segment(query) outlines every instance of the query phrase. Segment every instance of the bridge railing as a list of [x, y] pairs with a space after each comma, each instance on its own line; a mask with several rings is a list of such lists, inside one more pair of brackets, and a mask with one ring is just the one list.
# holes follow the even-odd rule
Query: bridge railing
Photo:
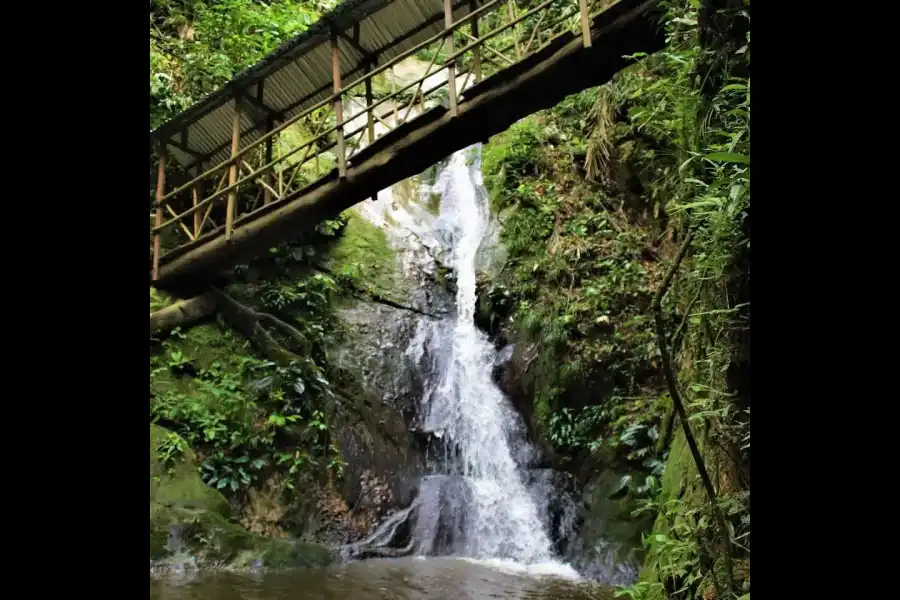
[[[445, 30], [381, 65], [370, 64], [364, 75], [346, 84], [342, 80], [337, 34], [332, 35], [333, 94], [276, 126], [271, 122], [265, 134], [241, 148], [241, 111], [252, 99], [240, 96], [235, 100], [230, 157], [197, 175], [165, 192], [168, 168], [165, 147], [160, 149], [151, 238], [152, 279], [157, 280], [160, 261], [173, 253], [180, 254], [222, 233], [228, 241], [242, 224], [272, 204], [285, 201], [337, 168], [338, 178], [344, 178], [358, 151], [438, 104], [446, 103], [452, 116], [456, 115], [458, 102], [473, 85], [539, 51], [563, 33], [581, 29], [584, 45], [590, 45], [589, 19], [612, 4], [614, 0], [526, 0], [521, 2], [496, 0], [481, 3], [471, 0], [469, 13], [453, 22], [450, 0], [445, 0]], [[408, 82], [397, 76], [396, 66], [413, 56], [430, 61], [425, 73]]]

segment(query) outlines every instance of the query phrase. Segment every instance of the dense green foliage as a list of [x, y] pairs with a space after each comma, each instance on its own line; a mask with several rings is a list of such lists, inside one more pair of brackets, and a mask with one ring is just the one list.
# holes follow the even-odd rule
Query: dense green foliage
[[[709, 598], [715, 588], [721, 590], [722, 546], [717, 546], [713, 522], [667, 394], [651, 308], [652, 299], [687, 228], [694, 230], [692, 248], [663, 303], [665, 327], [693, 430], [700, 436], [705, 462], [717, 475], [717, 495], [729, 522], [738, 588], [749, 583], [749, 358], [749, 33], [737, 43], [700, 44], [700, 1], [674, 0], [665, 3], [669, 48], [620, 73], [611, 83], [570, 97], [552, 109], [529, 117], [496, 138], [485, 148], [484, 170], [494, 209], [501, 213], [504, 240], [511, 254], [508, 269], [486, 290], [486, 308], [495, 322], [513, 322], [502, 334], [534, 345], [534, 359], [525, 376], [534, 396], [536, 425], [562, 456], [579, 464], [598, 464], [590, 455], [630, 465], [633, 473], [621, 483], [635, 498], [635, 510], [658, 515], [653, 533], [647, 537], [648, 554], [642, 583], [620, 593], [633, 597]], [[749, 1], [742, 9], [719, 15], [732, 23], [749, 22]]]
[[[335, 310], [349, 290], [365, 290], [384, 280], [393, 260], [382, 232], [350, 215], [324, 222], [314, 230], [246, 264], [237, 266], [228, 292], [240, 302], [290, 326], [268, 330], [286, 358], [274, 361], [248, 340], [232, 332], [227, 323], [197, 325], [184, 332], [176, 329], [151, 346], [151, 417], [179, 434], [200, 454], [205, 482], [240, 494], [274, 474], [282, 477], [286, 488], [293, 488], [293, 476], [301, 471], [341, 476], [343, 462], [330, 436], [335, 393], [342, 393], [341, 385], [335, 387], [326, 348], [345, 334], [334, 317]], [[165, 305], [159, 294], [151, 291], [151, 311]], [[323, 271], [322, 262], [334, 265], [335, 271]], [[169, 447], [159, 449], [161, 458], [171, 454]]]
[[150, 124], [153, 129], [213, 91], [292, 37], [302, 32], [324, 12], [336, 4], [335, 0], [275, 0], [268, 2], [257, 0], [151, 0], [150, 8]]
[[[289, 277], [289, 267], [308, 264], [306, 258], [340, 229], [323, 229], [329, 234], [314, 233], [306, 244], [303, 240], [277, 248], [254, 264], [238, 267], [230, 291], [236, 297], [286, 321], [303, 336], [304, 348], [291, 347], [298, 340], [278, 340], [296, 354], [296, 359], [284, 365], [261, 359], [248, 342], [237, 337], [228, 328], [213, 324], [197, 326], [184, 333], [175, 330], [157, 344], [151, 358], [151, 416], [183, 436], [201, 454], [205, 481], [217, 487], [241, 491], [279, 467], [290, 475], [308, 465], [323, 464], [340, 472], [341, 460], [329, 439], [326, 414], [331, 390], [323, 344], [331, 326], [332, 302], [338, 286], [327, 274], [307, 272], [303, 277]], [[243, 280], [251, 268], [269, 275], [251, 284]], [[286, 451], [297, 443], [297, 450]]]

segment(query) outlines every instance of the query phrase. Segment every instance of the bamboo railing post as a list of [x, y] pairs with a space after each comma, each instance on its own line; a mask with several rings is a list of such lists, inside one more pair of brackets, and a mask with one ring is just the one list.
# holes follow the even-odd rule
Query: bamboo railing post
[[[235, 97], [232, 133], [231, 156], [232, 162], [229, 168], [229, 186], [233, 186], [237, 180], [238, 170], [238, 164], [237, 160], [240, 138], [241, 105], [239, 97]], [[230, 241], [233, 235], [233, 225], [235, 217], [235, 212], [237, 200], [237, 188], [235, 187], [228, 192], [227, 200], [225, 240]]]
[[[517, 61], [522, 59], [521, 53], [522, 55], [519, 39], [519, 28], [517, 23], [513, 29], [513, 35], [515, 52]], [[515, 0], [509, 0], [507, 4], [510, 22], [514, 22], [516, 19], [516, 11]]]
[[[194, 239], [196, 239], [199, 235], [201, 223], [200, 211], [196, 209], [199, 200], [200, 182], [197, 182], [192, 188], [192, 204], [195, 209], [193, 216], [193, 229]], [[202, 170], [198, 164], [197, 171]]]
[[[393, 105], [394, 127], [395, 129], [398, 125], [398, 103], [395, 97], [392, 101]], [[395, 72], [392, 66], [390, 70], [391, 86], [391, 93], [392, 95], [396, 94], [396, 85]]]
[[[273, 188], [273, 173], [270, 169], [265, 175], [266, 188], [264, 186], [264, 205], [269, 204], [272, 200], [272, 195], [271, 188]], [[273, 159], [273, 144], [274, 136], [267, 139], [265, 145], [265, 164], [271, 163]], [[271, 132], [274, 127], [274, 119], [270, 116], [267, 120], [267, 133]]]
[[[375, 138], [375, 127], [374, 110], [372, 107], [374, 100], [372, 86], [372, 78], [370, 77], [365, 80], [365, 98], [367, 110], [368, 143], [371, 144]], [[366, 73], [370, 72], [372, 64], [370, 62], [366, 67]]]
[[[367, 116], [368, 144], [372, 144], [375, 139], [375, 125], [374, 110], [373, 106], [374, 100], [372, 88], [372, 77], [370, 76], [365, 81], [365, 98], [367, 110]], [[374, 59], [373, 62], [366, 65], [365, 69], [367, 73], [371, 72], [374, 63]], [[373, 202], [377, 200], [377, 193], [370, 196]]]
[[583, 46], [589, 49], [592, 45], [590, 30], [589, 12], [588, 7], [587, 0], [579, 0], [580, 19], [583, 41]]
[[[480, 46], [473, 47], [473, 68], [475, 80], [476, 83], [480, 82], [482, 77], [481, 64], [481, 50]], [[475, 39], [479, 38], [478, 16], [472, 17], [472, 33]], [[469, 5], [469, 9], [470, 13], [474, 12], [477, 7], [477, 0], [470, 0]]]
[[[155, 193], [156, 206], [155, 217], [155, 227], [159, 227], [162, 223], [163, 212], [162, 199], [164, 195], [165, 182], [166, 178], [165, 174], [165, 170], [167, 155], [167, 149], [163, 142], [158, 151], [158, 155], [159, 163], [158, 168], [157, 183]], [[159, 269], [160, 245], [160, 233], [158, 230], [153, 237], [153, 255], [152, 278], [154, 282], [158, 279]]]
[[337, 34], [333, 32], [331, 36], [333, 87], [333, 94], [337, 95], [334, 101], [334, 109], [337, 121], [337, 131], [336, 129], [339, 176], [342, 179], [346, 178], [346, 162], [342, 100], [340, 93], [341, 88], [340, 53]]
[[[448, 82], [450, 111], [451, 117], [455, 117], [458, 113], [457, 106], [455, 64], [455, 60], [450, 60], [447, 66], [448, 70]], [[452, 0], [444, 0], [444, 5], [445, 27], [448, 31], [447, 36], [448, 49], [451, 56], [454, 52], [453, 35], [453, 29]], [[424, 113], [424, 98], [422, 98], [422, 108]]]

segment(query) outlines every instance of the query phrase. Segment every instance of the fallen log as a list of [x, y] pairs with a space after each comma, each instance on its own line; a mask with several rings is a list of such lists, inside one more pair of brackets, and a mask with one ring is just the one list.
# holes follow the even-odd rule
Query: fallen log
[[168, 331], [177, 327], [183, 327], [194, 323], [214, 313], [217, 307], [217, 296], [212, 292], [208, 292], [195, 297], [179, 301], [172, 305], [154, 312], [150, 313], [150, 335]]

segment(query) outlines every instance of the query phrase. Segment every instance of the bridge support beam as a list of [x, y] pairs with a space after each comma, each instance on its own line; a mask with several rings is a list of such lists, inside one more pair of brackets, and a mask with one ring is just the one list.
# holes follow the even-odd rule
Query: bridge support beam
[[592, 47], [584, 48], [582, 38], [571, 33], [561, 36], [541, 50], [469, 89], [455, 119], [438, 106], [380, 139], [357, 155], [345, 179], [326, 177], [306, 188], [245, 218], [230, 244], [225, 244], [220, 233], [212, 232], [169, 254], [160, 269], [159, 288], [173, 290], [213, 278], [238, 261], [247, 259], [325, 219], [333, 218], [344, 210], [364, 200], [376, 191], [419, 173], [450, 154], [504, 130], [523, 117], [554, 105], [567, 96], [589, 87], [604, 84], [616, 73], [634, 62], [624, 57], [639, 52], [653, 53], [665, 47], [665, 34], [659, 23], [658, 0], [621, 0], [593, 18], [591, 27]]

